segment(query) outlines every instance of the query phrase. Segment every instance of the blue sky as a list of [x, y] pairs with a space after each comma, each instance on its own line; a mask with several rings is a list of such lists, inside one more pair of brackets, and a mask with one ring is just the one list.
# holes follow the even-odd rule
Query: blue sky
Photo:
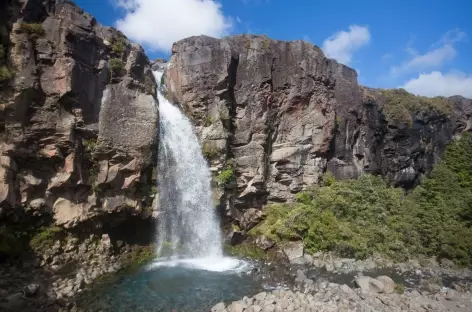
[[150, 58], [169, 57], [172, 42], [193, 35], [205, 34], [216, 37], [244, 33], [263, 34], [278, 40], [307, 40], [323, 48], [325, 54], [358, 70], [360, 83], [372, 87], [392, 88], [403, 87], [412, 92], [428, 96], [458, 94], [472, 98], [472, 12], [472, 3], [466, 0], [341, 0], [335, 1], [317, 0], [109, 0], [76, 0], [77, 4], [96, 17], [101, 24], [118, 27], [132, 40], [143, 44]]

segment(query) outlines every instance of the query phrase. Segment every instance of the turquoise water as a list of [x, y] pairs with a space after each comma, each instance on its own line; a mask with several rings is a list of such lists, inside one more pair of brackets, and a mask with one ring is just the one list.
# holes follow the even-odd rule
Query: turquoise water
[[78, 300], [79, 308], [91, 312], [100, 312], [141, 311], [145, 312], [158, 311], [194, 312], [203, 311], [209, 311], [212, 306], [221, 301], [229, 302], [240, 299], [244, 296], [250, 296], [259, 292], [270, 286], [258, 278], [258, 276], [249, 272], [237, 272], [233, 271], [223, 272], [216, 272], [178, 266], [174, 267], [158, 267], [150, 270], [143, 268], [138, 271], [97, 286], [81, 296]]

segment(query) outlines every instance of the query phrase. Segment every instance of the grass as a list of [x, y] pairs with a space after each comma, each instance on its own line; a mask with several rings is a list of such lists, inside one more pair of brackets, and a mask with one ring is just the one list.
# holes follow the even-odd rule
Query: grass
[[225, 169], [220, 172], [219, 173], [216, 177], [215, 179], [219, 186], [227, 186], [234, 178], [234, 171], [232, 166], [228, 165], [227, 165]]
[[406, 195], [403, 189], [389, 186], [382, 178], [366, 174], [355, 180], [338, 181], [330, 174], [324, 174], [322, 185], [312, 187], [312, 189], [298, 194], [296, 204], [275, 204], [267, 206], [264, 211], [265, 219], [248, 232], [250, 236], [266, 236], [279, 244], [285, 241], [303, 240], [306, 252], [313, 253], [318, 251], [333, 252], [343, 257], [363, 259], [376, 253], [381, 254], [396, 261], [405, 261], [409, 258], [432, 257], [449, 259], [459, 266], [472, 266], [472, 242], [468, 238], [472, 237], [472, 149], [472, 135], [466, 134], [460, 139], [455, 141], [448, 146], [442, 159], [416, 189]]
[[150, 246], [135, 246], [129, 254], [125, 255], [124, 259], [123, 260], [123, 265], [126, 267], [142, 266], [150, 262], [154, 259], [155, 255], [155, 250], [153, 245], [148, 245]]
[[60, 239], [63, 234], [63, 230], [59, 227], [52, 226], [50, 227], [44, 227], [40, 228], [38, 232], [32, 237], [29, 244], [32, 249], [37, 250], [41, 250], [51, 248], [56, 240]]
[[28, 23], [22, 22], [20, 26], [20, 28], [21, 30], [29, 35], [34, 35], [43, 36], [45, 33], [44, 29], [41, 23]]
[[403, 284], [397, 284], [395, 285], [395, 289], [394, 291], [399, 294], [403, 294], [405, 290], [405, 285]]
[[113, 53], [121, 57], [123, 54], [125, 50], [126, 46], [126, 39], [122, 37], [117, 37], [119, 38], [114, 38], [112, 43], [111, 45], [111, 49]]
[[203, 119], [203, 125], [206, 127], [208, 127], [212, 125], [213, 123], [213, 119], [211, 115], [205, 115]]
[[447, 100], [446, 98], [440, 97], [429, 98], [421, 96], [416, 96], [402, 89], [390, 89], [388, 90], [382, 90], [381, 93], [386, 99], [384, 110], [387, 120], [394, 122], [400, 122], [408, 124], [411, 128], [413, 121], [413, 115], [431, 111], [448, 116], [452, 113], [452, 103]]
[[218, 156], [218, 150], [214, 144], [215, 143], [209, 142], [205, 142], [202, 147], [202, 153], [204, 157], [208, 160], [210, 160]]
[[0, 65], [0, 82], [6, 81], [9, 80], [14, 77], [14, 71], [13, 71], [6, 66], [4, 65]]
[[98, 164], [94, 157], [94, 155], [97, 149], [97, 143], [96, 139], [86, 139], [82, 141], [84, 148], [84, 159], [88, 168], [88, 184], [92, 186], [94, 192], [97, 193], [99, 192], [99, 188], [94, 183], [97, 179], [99, 171]]
[[113, 76], [118, 75], [120, 75], [124, 69], [124, 64], [122, 60], [118, 58], [114, 58], [109, 61], [109, 63], [110, 69], [112, 73]]
[[20, 243], [18, 239], [12, 231], [8, 228], [4, 226], [0, 227], [0, 258], [2, 255], [8, 257], [12, 256], [16, 256], [20, 254], [22, 249]]
[[246, 243], [247, 244], [234, 245], [236, 246], [228, 245], [224, 245], [224, 249], [225, 253], [231, 256], [242, 258], [247, 258], [259, 260], [263, 260], [267, 258], [267, 254], [261, 249], [253, 245]]

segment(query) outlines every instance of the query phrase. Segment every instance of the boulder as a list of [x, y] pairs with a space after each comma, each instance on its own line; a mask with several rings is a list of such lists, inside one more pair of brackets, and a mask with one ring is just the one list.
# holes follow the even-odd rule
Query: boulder
[[217, 304], [212, 307], [210, 311], [213, 312], [223, 312], [225, 308], [225, 306], [224, 302], [221, 302]]
[[394, 292], [396, 284], [395, 283], [390, 277], [386, 276], [378, 276], [376, 279], [381, 282], [382, 282], [383, 286], [383, 290], [382, 291], [383, 293], [390, 294]]
[[36, 284], [29, 284], [24, 287], [23, 292], [26, 297], [30, 297], [35, 296], [38, 292], [40, 288], [40, 285]]
[[384, 288], [384, 284], [380, 281], [371, 277], [367, 276], [358, 276], [354, 281], [356, 286], [361, 289], [361, 291], [365, 292], [374, 293], [378, 293], [383, 292]]
[[282, 250], [285, 255], [289, 261], [290, 262], [292, 263], [295, 259], [303, 257], [303, 253], [304, 249], [303, 242], [299, 241], [297, 242], [289, 242], [285, 243], [282, 247]]

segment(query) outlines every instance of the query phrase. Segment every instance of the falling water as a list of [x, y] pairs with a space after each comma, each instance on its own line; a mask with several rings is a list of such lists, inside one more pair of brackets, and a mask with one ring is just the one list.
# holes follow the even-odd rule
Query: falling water
[[[189, 264], [203, 269], [220, 270], [230, 269], [238, 265], [239, 260], [223, 257], [222, 252], [220, 226], [212, 203], [211, 188], [211, 175], [207, 163], [202, 154], [198, 140], [190, 120], [159, 91], [158, 95], [160, 115], [159, 156], [158, 179], [160, 214], [158, 218], [158, 256], [170, 251], [172, 260], [165, 262], [165, 265], [174, 264]], [[155, 71], [154, 74], [157, 82], [161, 82], [162, 72]], [[162, 261], [156, 265], [163, 265]]]

